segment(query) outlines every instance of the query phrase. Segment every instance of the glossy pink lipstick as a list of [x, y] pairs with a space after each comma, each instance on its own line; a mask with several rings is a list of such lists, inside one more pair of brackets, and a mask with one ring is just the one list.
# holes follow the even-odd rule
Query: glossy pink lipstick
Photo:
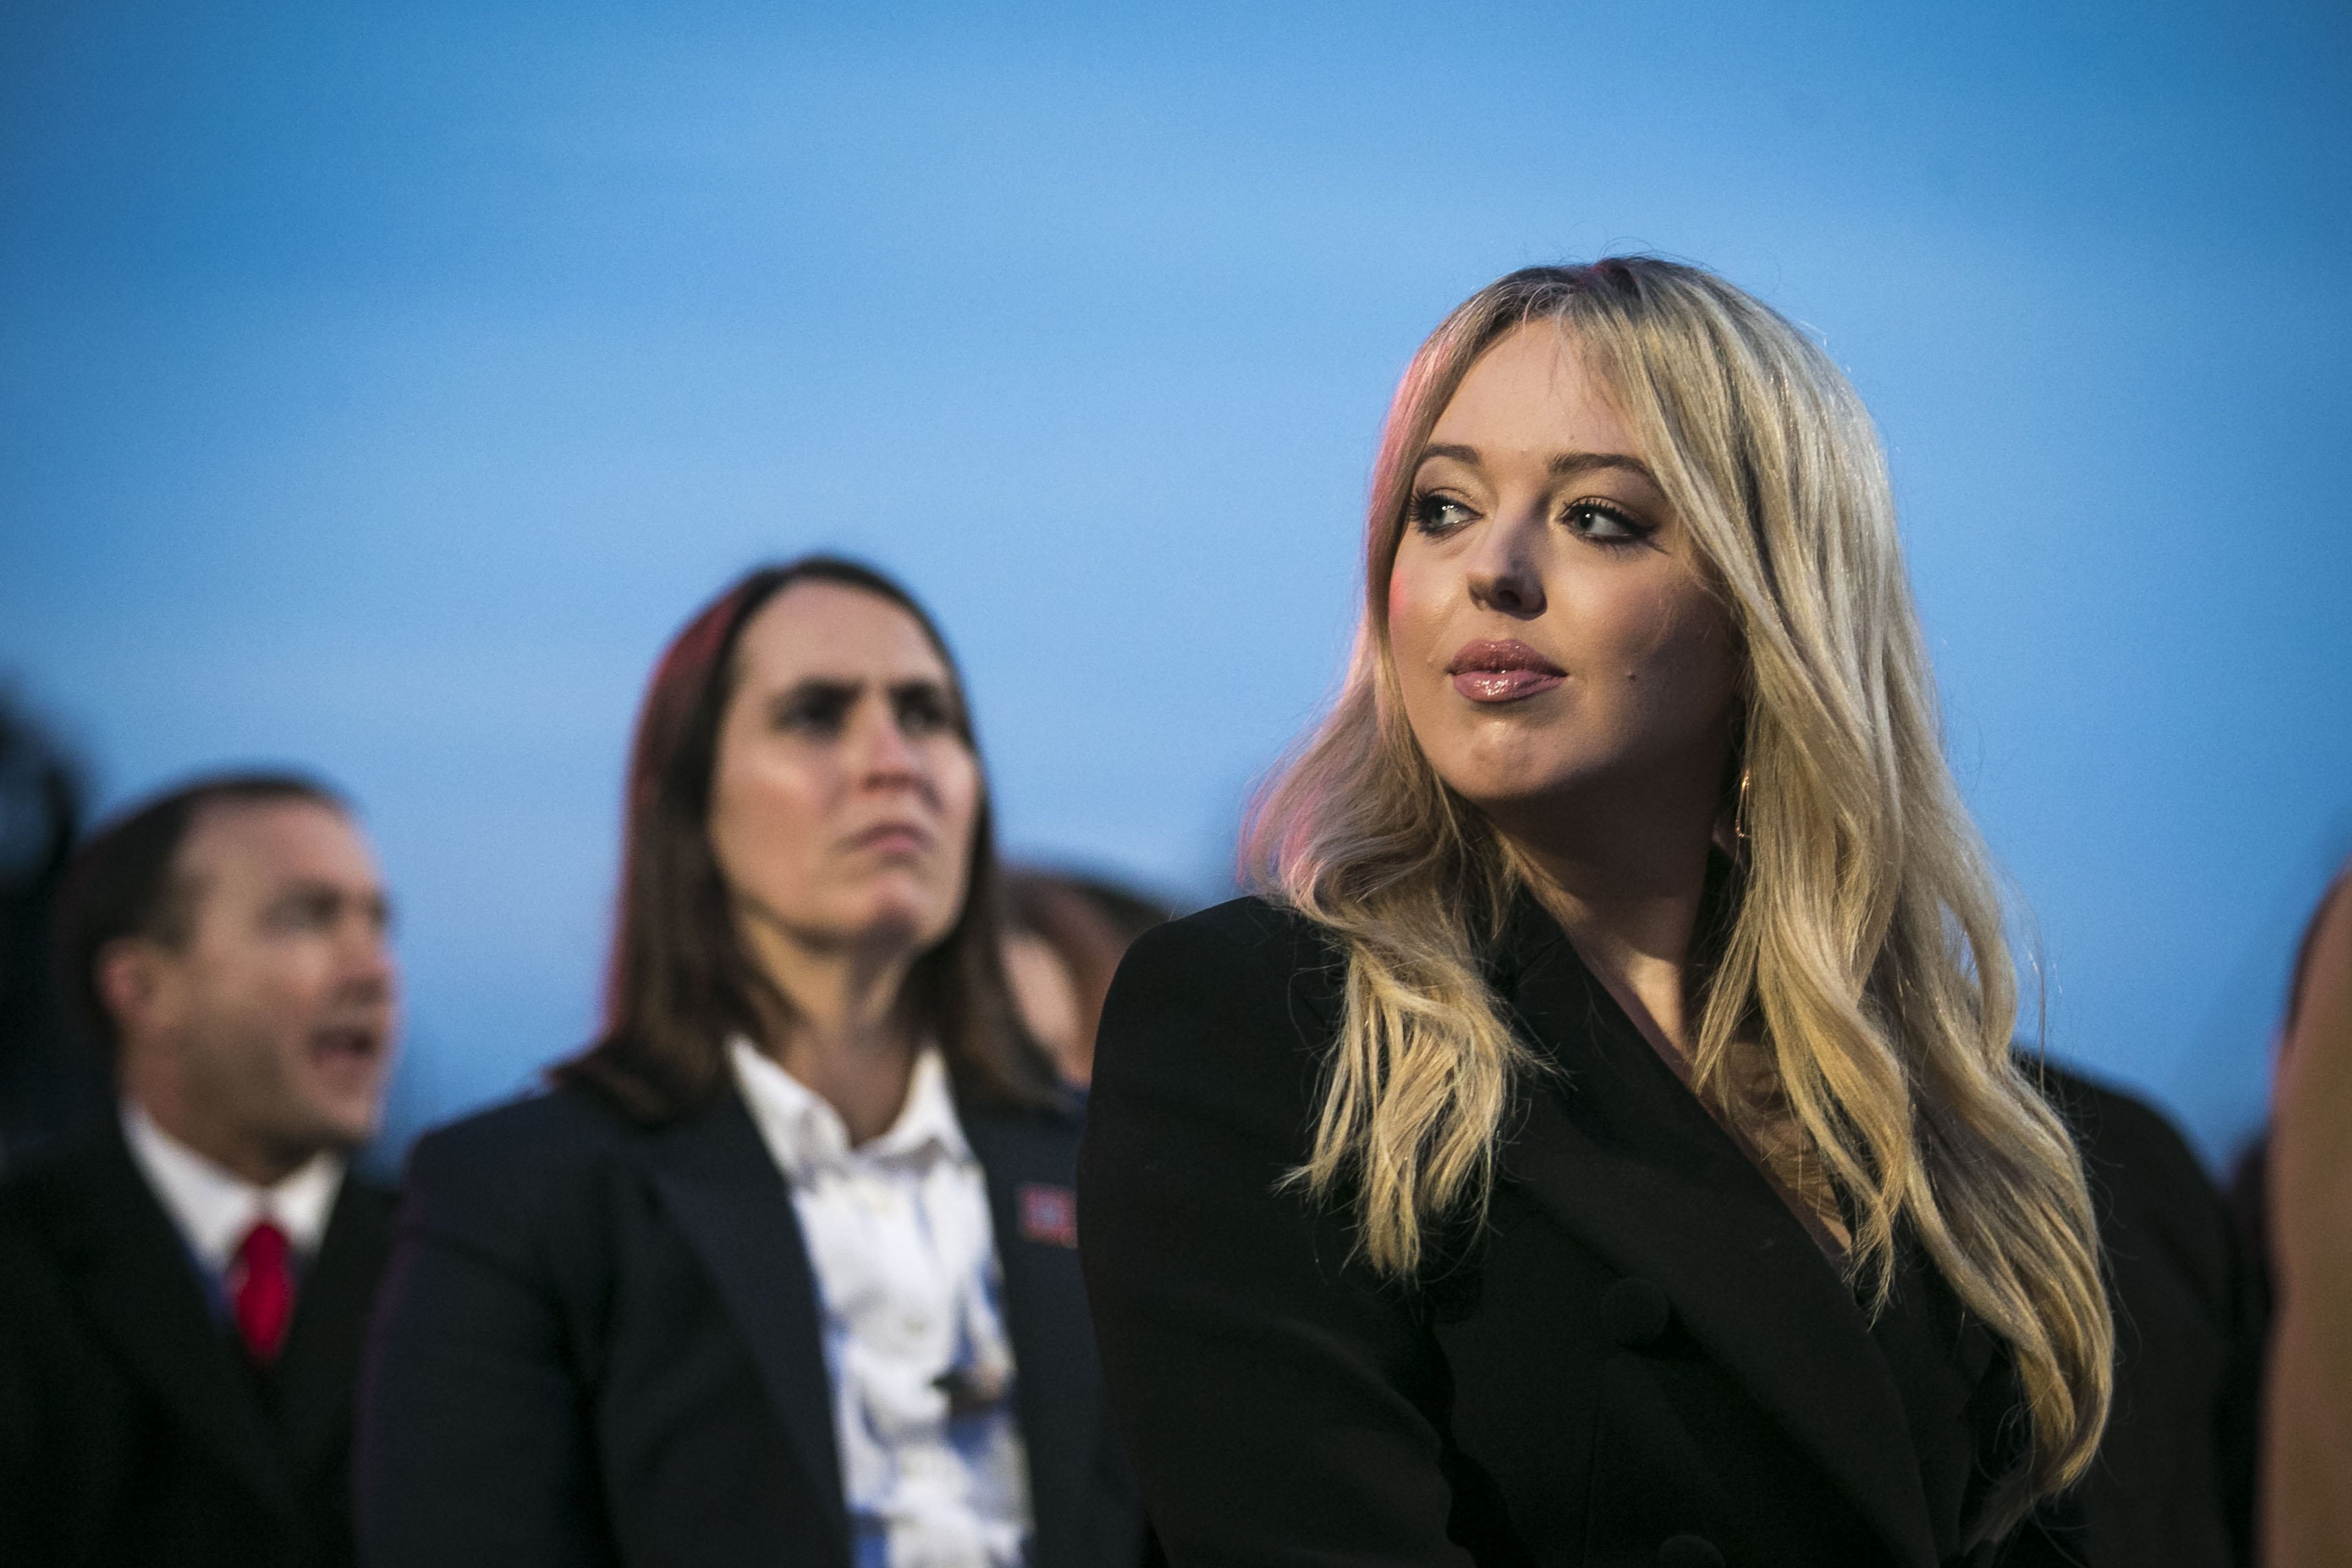
[[1514, 640], [1477, 640], [1463, 645], [1445, 668], [1456, 691], [1469, 701], [1490, 704], [1516, 701], [1550, 690], [1565, 681], [1566, 673], [1523, 643]]

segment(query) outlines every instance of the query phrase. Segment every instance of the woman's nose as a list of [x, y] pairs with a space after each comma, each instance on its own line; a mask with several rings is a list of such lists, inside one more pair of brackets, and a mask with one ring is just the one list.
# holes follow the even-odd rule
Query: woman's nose
[[1520, 619], [1532, 619], [1543, 613], [1546, 603], [1538, 557], [1542, 519], [1496, 519], [1498, 526], [1486, 529], [1466, 562], [1469, 597], [1479, 607]]
[[920, 781], [924, 776], [923, 757], [908, 737], [887, 704], [876, 703], [860, 716], [856, 740], [858, 775], [867, 784], [899, 784]]

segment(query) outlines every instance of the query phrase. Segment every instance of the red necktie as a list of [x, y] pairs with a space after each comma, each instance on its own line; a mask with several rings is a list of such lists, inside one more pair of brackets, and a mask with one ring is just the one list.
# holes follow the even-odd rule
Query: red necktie
[[242, 1240], [227, 1271], [226, 1282], [236, 1325], [247, 1353], [257, 1364], [272, 1364], [283, 1347], [293, 1307], [294, 1288], [288, 1237], [277, 1224], [266, 1218], [256, 1223]]

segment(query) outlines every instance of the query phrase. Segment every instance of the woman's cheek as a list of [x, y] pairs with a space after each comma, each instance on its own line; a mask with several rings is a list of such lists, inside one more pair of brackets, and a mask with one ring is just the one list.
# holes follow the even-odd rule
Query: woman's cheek
[[1423, 585], [1402, 551], [1389, 577], [1387, 598], [1387, 622], [1391, 650], [1401, 671], [1420, 666], [1430, 639], [1420, 591]]
[[952, 841], [960, 856], [968, 853], [979, 814], [981, 789], [978, 764], [972, 754], [960, 743], [942, 744], [929, 769], [946, 835]]
[[980, 784], [977, 767], [967, 758], [961, 768], [956, 797], [956, 822], [958, 837], [962, 841], [968, 854], [971, 839], [976, 829], [980, 800]]

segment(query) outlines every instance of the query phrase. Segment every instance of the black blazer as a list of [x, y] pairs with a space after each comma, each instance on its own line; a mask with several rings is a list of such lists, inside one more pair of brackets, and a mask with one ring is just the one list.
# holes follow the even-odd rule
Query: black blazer
[[1411, 1288], [1381, 1281], [1355, 1253], [1347, 1214], [1280, 1183], [1306, 1156], [1345, 972], [1339, 953], [1304, 919], [1245, 899], [1177, 922], [1140, 939], [1121, 967], [1105, 1014], [1079, 1186], [1085, 1258], [1108, 1382], [1161, 1544], [1174, 1564], [1665, 1564], [1903, 1565], [1990, 1560], [1993, 1543], [1965, 1549], [1985, 1511], [1987, 1482], [2020, 1457], [2000, 1434], [2018, 1398], [2008, 1356], [1912, 1253], [1900, 1309], [1872, 1323], [1795, 1217], [1590, 977], [1556, 924], [1524, 900], [1489, 974], [1525, 1037], [1559, 1069], [1524, 1093], [1484, 1232], [1446, 1240], [1444, 1258]]
[[319, 1252], [303, 1274], [285, 1351], [274, 1368], [257, 1374], [209, 1303], [198, 1264], [137, 1168], [112, 1119], [58, 1162], [20, 1175], [0, 1192], [0, 1563], [261, 1567], [348, 1563], [353, 1560], [348, 1481], [353, 1403], [366, 1316], [390, 1248], [393, 1197], [353, 1175], [345, 1176]]
[[[566, 1087], [471, 1118], [422, 1140], [411, 1159], [395, 1251], [364, 1379], [358, 1490], [362, 1560], [380, 1568], [600, 1564], [849, 1568], [850, 1551], [814, 1283], [789, 1192], [740, 1098], [731, 1092], [698, 1114], [656, 1130], [631, 1124], [588, 1089]], [[1076, 1253], [1051, 1227], [1024, 1226], [1024, 1191], [1067, 1194], [1081, 1130], [1076, 1113], [990, 1112], [962, 1106], [961, 1119], [990, 1189], [1034, 1509], [1036, 1568], [1133, 1564], [1143, 1553], [1142, 1517], [1104, 1406]]]

